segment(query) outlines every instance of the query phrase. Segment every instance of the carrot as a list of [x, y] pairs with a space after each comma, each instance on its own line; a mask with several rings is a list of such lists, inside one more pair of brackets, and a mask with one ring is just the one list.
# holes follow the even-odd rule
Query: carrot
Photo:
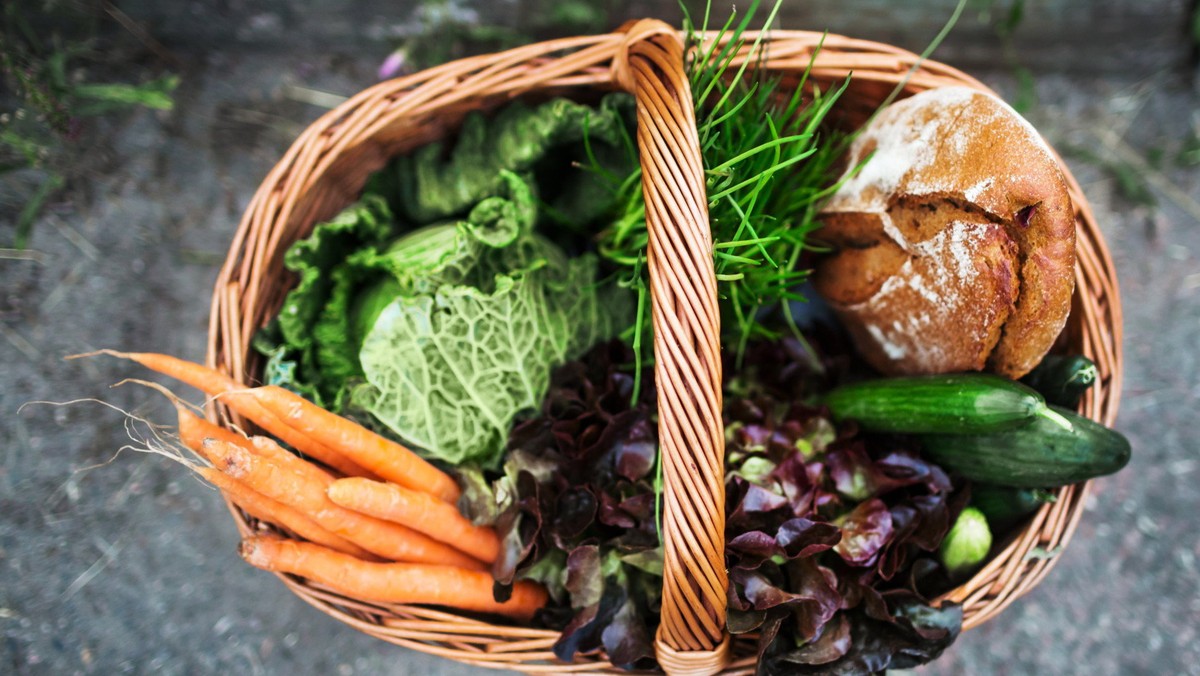
[[[265, 496], [211, 467], [190, 466], [200, 475], [223, 492], [231, 500], [250, 515], [261, 521], [272, 523], [287, 529], [308, 540], [366, 560], [379, 561], [379, 557], [318, 525], [306, 515], [292, 507]], [[176, 409], [178, 418], [178, 436], [185, 446], [215, 465], [222, 456], [207, 449], [204, 443], [205, 439], [215, 439], [282, 462], [297, 471], [302, 471], [328, 482], [333, 480], [330, 475], [279, 446], [275, 441], [265, 437], [247, 437], [202, 418], [191, 411], [186, 403], [165, 387], [157, 383], [133, 379], [121, 382], [133, 382], [156, 390], [168, 398]]]
[[306, 461], [280, 446], [277, 442], [267, 437], [260, 436], [246, 437], [199, 417], [177, 404], [179, 419], [179, 435], [183, 444], [215, 465], [217, 461], [204, 446], [205, 439], [214, 439], [240, 447], [262, 457], [268, 458], [294, 471], [303, 473], [326, 482], [334, 481], [332, 476], [314, 464]]
[[379, 558], [356, 545], [318, 525], [307, 516], [294, 508], [266, 497], [213, 468], [207, 467], [198, 467], [195, 471], [220, 490], [231, 500], [246, 512], [258, 520], [275, 524], [293, 532], [307, 540], [364, 560], [379, 560]]
[[270, 459], [291, 470], [305, 475], [326, 485], [335, 479], [332, 475], [315, 464], [305, 460], [285, 449], [272, 439], [268, 437], [257, 435], [249, 438], [249, 450], [259, 456]]
[[274, 415], [305, 435], [337, 451], [384, 479], [411, 489], [429, 493], [449, 503], [456, 502], [461, 491], [453, 479], [413, 453], [408, 449], [334, 413], [329, 412], [293, 393], [277, 386], [264, 386], [249, 390], [255, 400]]
[[214, 438], [229, 443], [245, 446], [248, 442], [247, 438], [236, 432], [212, 423], [207, 420], [196, 415], [176, 402], [176, 407], [178, 414], [178, 432], [181, 442], [190, 449], [198, 453], [202, 453], [203, 441], [207, 438]]
[[464, 610], [501, 614], [526, 622], [548, 601], [547, 591], [540, 585], [530, 581], [518, 581], [513, 588], [511, 598], [503, 603], [496, 602], [493, 595], [493, 577], [486, 572], [465, 570], [456, 567], [401, 563], [368, 563], [317, 545], [271, 537], [250, 537], [241, 543], [239, 554], [251, 565], [269, 571], [295, 574], [327, 586], [349, 596], [366, 600], [391, 603], [420, 603], [447, 606]]
[[360, 478], [347, 478], [334, 481], [327, 489], [327, 495], [335, 504], [374, 517], [402, 524], [452, 546], [486, 563], [494, 562], [500, 551], [500, 541], [493, 529], [475, 526], [460, 514], [454, 505], [444, 502], [426, 493], [411, 490], [397, 485]]
[[205, 449], [204, 444], [205, 439], [214, 439], [240, 447], [262, 457], [268, 458], [294, 471], [303, 473], [324, 482], [333, 482], [332, 476], [314, 464], [306, 461], [285, 449], [272, 439], [261, 436], [246, 437], [197, 416], [176, 403], [179, 420], [178, 431], [183, 444], [215, 465], [216, 461], [210, 452]]
[[205, 450], [219, 470], [266, 496], [293, 507], [306, 514], [319, 525], [373, 553], [390, 560], [450, 565], [479, 570], [488, 568], [485, 564], [455, 549], [404, 526], [357, 513], [334, 504], [326, 495], [327, 482], [310, 473], [294, 471], [278, 461], [257, 455], [240, 446], [209, 438], [204, 444]]
[[[376, 556], [321, 527], [300, 511], [263, 495], [211, 467], [192, 467], [196, 472], [219, 489], [231, 500], [250, 515], [261, 521], [270, 522], [287, 529], [308, 540], [366, 560], [379, 560]], [[254, 441], [262, 438], [248, 439], [233, 431], [212, 423], [194, 414], [170, 391], [155, 383], [134, 381], [158, 390], [169, 397], [177, 410], [179, 438], [184, 445], [215, 465], [221, 456], [205, 448], [204, 439], [213, 439], [249, 450], [256, 447]], [[319, 472], [315, 466], [306, 463], [270, 441], [278, 453], [287, 455]]]
[[253, 397], [247, 396], [248, 387], [213, 369], [164, 354], [150, 353], [128, 353], [101, 349], [98, 353], [133, 361], [151, 370], [178, 380], [198, 389], [210, 397], [218, 397], [234, 411], [250, 420], [289, 445], [348, 476], [372, 476], [357, 464], [333, 451], [324, 445], [301, 434], [258, 404]]

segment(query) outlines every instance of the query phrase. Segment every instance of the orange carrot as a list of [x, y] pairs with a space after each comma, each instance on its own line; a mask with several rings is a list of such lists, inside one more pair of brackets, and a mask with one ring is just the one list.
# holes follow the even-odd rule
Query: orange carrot
[[411, 489], [429, 493], [449, 503], [455, 503], [461, 490], [450, 477], [402, 446], [342, 417], [321, 408], [288, 390], [274, 386], [265, 386], [249, 390], [255, 400], [274, 415], [305, 435], [337, 451], [384, 479]]
[[379, 558], [345, 539], [328, 531], [294, 508], [264, 496], [213, 468], [207, 467], [199, 467], [195, 470], [206, 480], [218, 488], [231, 500], [250, 515], [259, 520], [275, 524], [293, 532], [307, 540], [364, 560], [378, 561]]
[[252, 537], [242, 541], [239, 553], [248, 563], [264, 570], [296, 574], [332, 588], [346, 595], [372, 601], [394, 603], [420, 603], [447, 606], [465, 610], [501, 614], [527, 622], [547, 601], [547, 591], [540, 585], [530, 581], [519, 581], [514, 585], [511, 598], [503, 603], [495, 602], [493, 594], [493, 578], [489, 573], [444, 566], [398, 563], [368, 563], [317, 545], [271, 537]]
[[323, 485], [327, 485], [334, 480], [333, 476], [313, 463], [306, 461], [293, 453], [284, 448], [271, 438], [257, 435], [249, 438], [248, 449], [257, 455], [274, 461], [293, 471], [301, 473], [319, 482]]
[[248, 387], [213, 369], [164, 354], [150, 353], [127, 353], [101, 349], [100, 353], [133, 361], [151, 370], [176, 379], [200, 390], [210, 397], [218, 397], [234, 411], [250, 420], [289, 445], [348, 476], [371, 476], [357, 464], [331, 450], [324, 445], [301, 434], [260, 406], [253, 397], [247, 396]]
[[204, 442], [205, 450], [219, 470], [268, 497], [293, 507], [306, 514], [319, 525], [367, 550], [390, 560], [450, 565], [477, 570], [488, 569], [485, 564], [449, 546], [403, 526], [357, 513], [334, 504], [325, 493], [328, 483], [308, 473], [295, 471], [272, 459], [259, 456], [235, 444], [209, 439]]
[[263, 457], [268, 458], [294, 471], [300, 472], [325, 483], [333, 481], [332, 476], [314, 464], [306, 461], [285, 449], [272, 439], [262, 436], [246, 437], [201, 418], [177, 404], [179, 420], [179, 435], [183, 444], [216, 466], [217, 461], [204, 445], [205, 439], [216, 439], [226, 443], [235, 445]]
[[[196, 472], [219, 489], [238, 506], [257, 519], [283, 527], [308, 540], [366, 560], [378, 561], [380, 558], [343, 538], [330, 532], [296, 509], [265, 496], [211, 467], [192, 467]], [[332, 477], [312, 464], [304, 461], [266, 437], [247, 438], [236, 432], [210, 422], [194, 414], [181, 399], [160, 384], [135, 379], [130, 381], [152, 388], [167, 396], [175, 407], [178, 415], [178, 436], [184, 445], [215, 465], [219, 456], [205, 448], [204, 439], [215, 439], [288, 463], [294, 470], [303, 471], [331, 483]]]
[[248, 442], [247, 438], [238, 433], [204, 419], [191, 412], [177, 402], [176, 407], [178, 414], [178, 432], [181, 442], [187, 447], [198, 453], [202, 453], [203, 441], [207, 438], [215, 438], [226, 442], [245, 446]]
[[426, 493], [411, 490], [397, 485], [360, 478], [347, 478], [334, 481], [327, 489], [327, 494], [333, 502], [344, 507], [367, 515], [401, 524], [454, 547], [486, 563], [494, 562], [500, 551], [500, 541], [493, 529], [475, 526], [458, 512], [457, 508]]
[[247, 437], [198, 417], [176, 402], [179, 422], [178, 427], [179, 435], [183, 444], [215, 465], [216, 461], [204, 447], [204, 439], [216, 439], [226, 443], [232, 444], [279, 463], [294, 471], [300, 472], [326, 483], [333, 481], [332, 476], [314, 464], [306, 461], [285, 449], [272, 439], [261, 436]]

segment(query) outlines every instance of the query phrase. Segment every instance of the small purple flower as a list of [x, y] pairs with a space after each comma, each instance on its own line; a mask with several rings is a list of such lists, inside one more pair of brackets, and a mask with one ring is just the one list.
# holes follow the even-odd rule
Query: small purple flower
[[404, 72], [406, 67], [407, 57], [405, 48], [399, 48], [388, 56], [382, 63], [378, 70], [378, 76], [380, 80], [384, 80], [396, 77]]

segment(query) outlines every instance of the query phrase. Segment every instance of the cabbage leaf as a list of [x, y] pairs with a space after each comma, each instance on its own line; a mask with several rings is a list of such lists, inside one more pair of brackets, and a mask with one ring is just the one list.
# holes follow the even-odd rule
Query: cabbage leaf
[[[489, 119], [470, 114], [454, 146], [430, 145], [398, 160], [370, 180], [364, 197], [289, 249], [284, 264], [300, 278], [273, 323], [256, 338], [256, 348], [268, 357], [264, 380], [292, 389], [331, 410], [361, 418], [362, 422], [397, 437], [428, 456], [456, 464], [469, 461], [495, 466], [512, 423], [524, 411], [533, 411], [546, 393], [551, 369], [612, 336], [633, 317], [629, 292], [600, 277], [598, 259], [590, 254], [573, 258], [538, 231], [538, 225], [571, 223], [570, 232], [615, 209], [614, 195], [595, 174], [580, 168], [587, 157], [623, 157], [615, 146], [623, 137], [627, 103], [614, 98], [595, 108], [560, 99], [533, 107], [513, 103]], [[581, 241], [568, 237], [566, 247]]]
[[406, 236], [374, 263], [392, 267], [390, 279], [399, 283], [366, 292], [394, 294], [394, 298], [371, 319], [359, 355], [366, 382], [352, 391], [352, 405], [364, 410], [408, 442], [441, 459], [456, 464], [472, 461], [491, 466], [498, 460], [513, 421], [519, 412], [535, 410], [546, 393], [552, 367], [574, 358], [595, 343], [610, 338], [619, 326], [613, 318], [627, 319], [629, 308], [615, 292], [597, 293], [597, 259], [589, 254], [569, 260], [555, 245], [531, 232], [535, 213], [532, 194], [521, 179], [511, 172], [502, 172], [507, 196], [487, 198], [473, 209], [467, 220], [453, 226], [435, 226]]
[[444, 460], [457, 464], [472, 460], [488, 466], [497, 462], [517, 413], [536, 410], [547, 390], [552, 367], [576, 357], [592, 344], [611, 336], [617, 327], [612, 318], [626, 314], [603, 306], [594, 288], [596, 260], [587, 255], [560, 266], [546, 266], [512, 275], [497, 275], [491, 293], [470, 286], [446, 285], [431, 295], [399, 296], [381, 312], [363, 343], [360, 355], [367, 382], [353, 391], [353, 401], [407, 441]]

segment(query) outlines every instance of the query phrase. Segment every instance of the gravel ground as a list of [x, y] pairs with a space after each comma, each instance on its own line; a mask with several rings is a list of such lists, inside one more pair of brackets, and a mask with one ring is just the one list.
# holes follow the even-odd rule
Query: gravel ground
[[[62, 356], [103, 347], [162, 351], [202, 360], [211, 288], [241, 210], [276, 157], [321, 109], [304, 102], [304, 88], [348, 95], [372, 82], [375, 61], [248, 51], [189, 53], [175, 112], [134, 114], [108, 129], [105, 167], [35, 224], [32, 260], [0, 260], [0, 410], [0, 674], [120, 673], [461, 674], [485, 673], [375, 641], [311, 609], [273, 579], [237, 561], [235, 532], [216, 493], [164, 458], [116, 450], [128, 442], [120, 414], [92, 402], [60, 406], [32, 402], [94, 397], [155, 420], [169, 420], [169, 410], [144, 390], [107, 387], [136, 371], [104, 358], [64, 362]], [[1178, 77], [1126, 79], [1039, 75], [1033, 121], [1064, 155], [1091, 201], [1116, 259], [1125, 310], [1125, 387], [1118, 427], [1130, 437], [1136, 453], [1128, 470], [1097, 485], [1075, 538], [1045, 581], [996, 620], [963, 636], [944, 658], [921, 673], [1200, 674], [1200, 541], [1194, 524], [1200, 508], [1200, 458], [1192, 429], [1200, 396], [1200, 205], [1200, 167], [1151, 169], [1144, 158], [1173, 153], [1199, 123], [1200, 95]], [[1124, 170], [1148, 178], [1155, 206], [1132, 202], [1116, 178]], [[980, 77], [1010, 95], [1016, 87], [1004, 74], [983, 72]]]

